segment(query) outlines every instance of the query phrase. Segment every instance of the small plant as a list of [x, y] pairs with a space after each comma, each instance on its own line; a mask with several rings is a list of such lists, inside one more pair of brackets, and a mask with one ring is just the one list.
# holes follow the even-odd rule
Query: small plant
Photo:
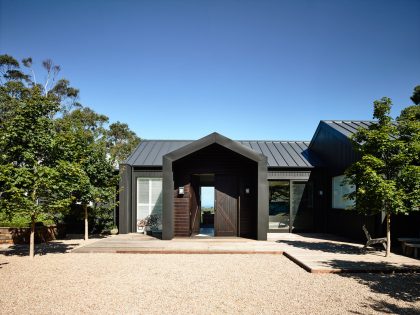
[[137, 226], [140, 228], [149, 229], [153, 231], [155, 231], [159, 229], [160, 222], [161, 220], [160, 215], [154, 214], [152, 214], [140, 220], [138, 220]]
[[138, 219], [137, 226], [140, 228], [145, 228], [147, 224], [147, 216], [146, 218], [139, 220]]
[[118, 233], [118, 227], [115, 225], [113, 225], [110, 230], [110, 234], [113, 235], [117, 235]]

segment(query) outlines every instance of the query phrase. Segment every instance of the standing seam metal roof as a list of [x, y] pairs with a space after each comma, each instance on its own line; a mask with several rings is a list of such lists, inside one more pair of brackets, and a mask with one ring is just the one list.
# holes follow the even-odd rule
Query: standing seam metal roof
[[[317, 165], [320, 165], [320, 161], [312, 154], [308, 151], [309, 142], [305, 141], [261, 141], [252, 140], [248, 141], [236, 141], [253, 150], [266, 156], [268, 161], [268, 167], [305, 168], [311, 168]], [[184, 146], [193, 142], [193, 140], [143, 140], [123, 164], [145, 167], [157, 167], [162, 166], [162, 157], [167, 154]]]
[[346, 136], [349, 137], [356, 133], [359, 128], [366, 128], [366, 129], [374, 122], [372, 121], [343, 121], [327, 120], [325, 121], [321, 121], [323, 122], [332, 128]]
[[[369, 128], [372, 124], [376, 122], [377, 121], [370, 120], [372, 121], [356, 121], [327, 120], [322, 120], [319, 125], [315, 133], [311, 142], [312, 143], [316, 137], [321, 126], [324, 124], [330, 127], [334, 130], [346, 137], [349, 138], [357, 132], [359, 128], [363, 128], [365, 129]], [[397, 125], [397, 121], [392, 121], [393, 126]], [[391, 138], [395, 139], [395, 137]], [[311, 147], [310, 144], [309, 147]]]

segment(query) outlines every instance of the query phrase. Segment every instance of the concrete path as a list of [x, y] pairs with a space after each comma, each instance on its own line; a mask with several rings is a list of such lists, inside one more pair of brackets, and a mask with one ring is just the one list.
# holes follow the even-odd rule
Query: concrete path
[[410, 272], [415, 271], [420, 272], [420, 260], [392, 253], [389, 257], [385, 257], [385, 251], [371, 248], [363, 251], [363, 245], [359, 244], [327, 234], [269, 234], [269, 241], [275, 242], [281, 246], [285, 256], [293, 261], [309, 272], [315, 273], [366, 272]]
[[420, 260], [391, 253], [391, 257], [384, 257], [384, 251], [377, 251], [373, 249], [362, 251], [363, 245], [357, 244], [326, 234], [294, 234], [284, 233], [278, 234], [270, 233], [267, 241], [258, 241], [236, 237], [230, 238], [178, 238], [168, 241], [164, 241], [141, 234], [129, 234], [110, 237], [86, 244], [73, 250], [72, 253], [111, 253], [170, 254], [174, 253], [179, 254], [282, 254], [309, 272], [316, 273], [363, 272], [420, 272]]

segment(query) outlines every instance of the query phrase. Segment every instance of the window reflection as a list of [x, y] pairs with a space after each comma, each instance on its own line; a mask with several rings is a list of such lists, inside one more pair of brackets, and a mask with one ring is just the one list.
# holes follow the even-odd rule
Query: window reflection
[[290, 181], [269, 181], [269, 194], [270, 198], [269, 203], [269, 230], [273, 230], [289, 232], [290, 219], [289, 215], [290, 209]]

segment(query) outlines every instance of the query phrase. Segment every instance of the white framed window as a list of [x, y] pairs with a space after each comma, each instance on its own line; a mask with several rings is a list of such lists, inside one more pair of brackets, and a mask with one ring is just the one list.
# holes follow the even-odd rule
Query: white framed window
[[350, 193], [354, 191], [355, 190], [355, 186], [343, 183], [343, 181], [345, 177], [344, 175], [339, 175], [341, 176], [336, 176], [332, 178], [332, 191], [333, 189], [332, 198], [332, 208], [339, 209], [344, 209], [355, 206], [354, 205], [354, 200], [349, 200], [345, 198], [345, 195]]
[[[138, 222], [145, 218], [149, 215], [158, 215], [161, 219], [162, 211], [162, 178], [143, 178], [137, 177], [137, 222]], [[137, 229], [139, 232], [142, 228], [137, 224]]]

